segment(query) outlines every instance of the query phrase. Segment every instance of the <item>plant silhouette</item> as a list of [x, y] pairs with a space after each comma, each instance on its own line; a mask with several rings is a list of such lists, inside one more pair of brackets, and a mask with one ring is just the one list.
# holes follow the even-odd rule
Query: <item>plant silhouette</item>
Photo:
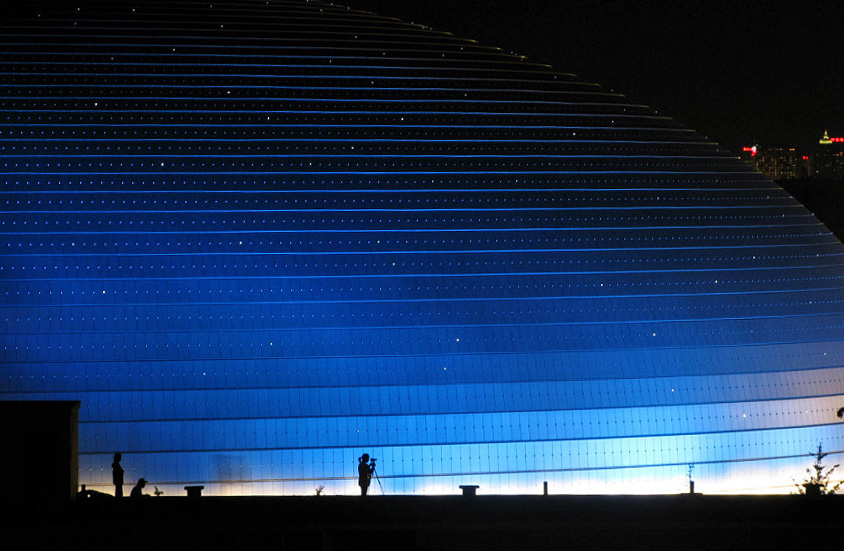
[[820, 442], [817, 451], [807, 454], [815, 459], [812, 466], [805, 471], [809, 476], [800, 484], [796, 484], [799, 494], [812, 495], [829, 495], [834, 494], [840, 488], [844, 481], [834, 483], [831, 478], [832, 473], [841, 465], [837, 464], [831, 467], [827, 467], [823, 462], [828, 453], [823, 452], [821, 443]]

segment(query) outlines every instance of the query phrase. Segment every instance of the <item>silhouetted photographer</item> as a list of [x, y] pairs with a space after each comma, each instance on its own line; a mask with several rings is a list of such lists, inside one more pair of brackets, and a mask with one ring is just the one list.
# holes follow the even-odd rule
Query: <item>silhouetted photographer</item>
[[365, 453], [359, 458], [358, 473], [358, 483], [361, 489], [361, 495], [366, 496], [374, 472], [375, 472], [377, 459], [373, 458], [370, 461], [370, 456]]

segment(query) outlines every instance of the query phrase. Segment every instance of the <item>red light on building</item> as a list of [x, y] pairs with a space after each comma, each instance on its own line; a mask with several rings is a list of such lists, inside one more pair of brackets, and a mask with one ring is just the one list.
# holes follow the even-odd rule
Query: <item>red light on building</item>
[[757, 153], [757, 146], [753, 146], [751, 147], [743, 147], [742, 151], [746, 152], [750, 152], [751, 156], [755, 157]]
[[807, 161], [809, 160], [809, 156], [807, 155], [803, 155], [802, 158], [803, 161]]
[[831, 140], [830, 141], [834, 143], [844, 143], [844, 137], [833, 137], [829, 139]]

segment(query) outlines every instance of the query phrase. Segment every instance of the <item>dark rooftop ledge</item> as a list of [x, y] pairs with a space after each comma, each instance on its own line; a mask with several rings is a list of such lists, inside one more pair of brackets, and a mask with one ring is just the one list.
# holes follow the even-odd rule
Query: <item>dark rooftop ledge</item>
[[403, 551], [418, 549], [517, 549], [527, 543], [536, 548], [558, 549], [567, 545], [578, 549], [605, 548], [646, 549], [761, 549], [767, 545], [776, 548], [838, 541], [844, 521], [844, 496], [824, 496], [814, 499], [796, 495], [770, 496], [714, 496], [685, 494], [662, 496], [512, 496], [480, 495], [468, 500], [457, 494], [450, 496], [403, 496], [203, 497], [195, 499], [179, 496], [93, 501], [74, 504], [67, 511], [47, 517], [28, 515], [0, 519], [11, 549], [71, 546], [84, 540], [86, 549], [148, 549], [155, 541], [171, 549], [171, 542], [197, 549], [316, 549], [320, 550], [355, 549]]

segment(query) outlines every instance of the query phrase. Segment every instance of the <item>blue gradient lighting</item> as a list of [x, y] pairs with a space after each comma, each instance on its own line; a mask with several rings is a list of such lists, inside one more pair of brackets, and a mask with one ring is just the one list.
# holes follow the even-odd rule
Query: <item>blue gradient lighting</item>
[[0, 53], [0, 318], [3, 322], [0, 400], [80, 400], [80, 484], [111, 492], [111, 456], [122, 451], [127, 482], [142, 476], [169, 495], [183, 495], [183, 485], [204, 485], [209, 495], [274, 494], [356, 494], [356, 458], [365, 452], [377, 458], [386, 493], [457, 493], [460, 484], [478, 484], [483, 493], [540, 493], [545, 480], [553, 493], [679, 493], [687, 490], [689, 465], [703, 493], [788, 493], [819, 443], [836, 457], [844, 447], [835, 411], [844, 404], [844, 246], [804, 207], [733, 155], [654, 110], [566, 73], [443, 33], [325, 2], [112, 2], [3, 23]]

